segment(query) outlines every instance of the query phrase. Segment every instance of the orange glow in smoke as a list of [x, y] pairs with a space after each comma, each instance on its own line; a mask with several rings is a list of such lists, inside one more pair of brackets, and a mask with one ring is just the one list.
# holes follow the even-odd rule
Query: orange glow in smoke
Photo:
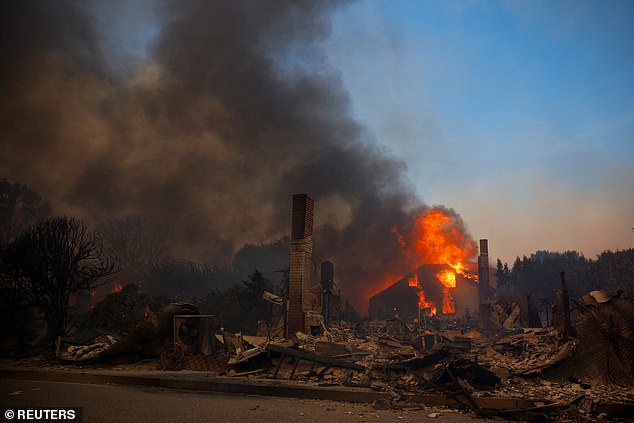
[[457, 274], [463, 274], [466, 268], [465, 264], [469, 258], [475, 254], [475, 244], [469, 240], [463, 230], [457, 226], [451, 217], [445, 212], [441, 210], [432, 210], [425, 214], [416, 215], [413, 232], [414, 254], [420, 260], [419, 264], [446, 264], [452, 267]]
[[374, 289], [370, 291], [368, 297], [371, 297], [378, 294], [393, 284], [395, 280], [399, 280], [402, 275], [398, 275], [391, 273], [387, 273], [382, 278], [382, 283], [376, 285]]
[[114, 293], [118, 293], [122, 292], [123, 288], [123, 285], [121, 284], [115, 284], [112, 291]]

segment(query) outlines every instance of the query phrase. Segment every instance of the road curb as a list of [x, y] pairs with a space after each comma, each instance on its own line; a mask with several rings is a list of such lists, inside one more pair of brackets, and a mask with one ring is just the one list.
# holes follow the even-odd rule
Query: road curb
[[[258, 381], [257, 383], [220, 377], [200, 375], [163, 375], [159, 376], [116, 374], [93, 371], [88, 372], [29, 369], [0, 369], [0, 379], [31, 380], [106, 385], [147, 386], [174, 389], [204, 391], [217, 393], [272, 396], [367, 403], [375, 401], [386, 402], [395, 399], [394, 393], [375, 391], [363, 388], [347, 387], [323, 387], [291, 385], [280, 381]], [[397, 398], [403, 401], [430, 406], [442, 406], [459, 407], [458, 401], [440, 394], [426, 394], [404, 393]], [[533, 407], [538, 400], [531, 400], [507, 398], [479, 398], [475, 400], [481, 408], [514, 409]]]
[[194, 378], [169, 376], [171, 375], [151, 376], [117, 375], [109, 373], [21, 369], [1, 369], [0, 374], [0, 379], [33, 380], [90, 384], [104, 384], [159, 387], [172, 389], [193, 390], [233, 394], [259, 395], [331, 400], [351, 402], [368, 402], [386, 400], [390, 400], [390, 394], [386, 392], [380, 392], [359, 388], [347, 388], [343, 389], [292, 385], [279, 382], [251, 383], [247, 381], [237, 381], [233, 378], [207, 377], [198, 376]]

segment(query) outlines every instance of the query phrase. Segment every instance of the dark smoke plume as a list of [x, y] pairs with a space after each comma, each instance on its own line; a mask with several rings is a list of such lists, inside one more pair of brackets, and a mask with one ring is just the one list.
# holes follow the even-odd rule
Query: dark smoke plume
[[316, 250], [318, 257], [336, 263], [336, 277], [352, 303], [364, 309], [364, 297], [385, 273], [402, 273], [403, 259], [391, 228], [407, 226], [412, 210], [420, 206], [403, 178], [404, 165], [378, 148], [350, 115], [350, 101], [337, 73], [327, 65], [319, 44], [328, 36], [330, 15], [341, 5], [335, 1], [238, 1], [174, 0], [156, 4], [160, 31], [151, 48], [148, 62], [130, 72], [108, 72], [108, 53], [88, 11], [75, 1], [2, 1], [2, 40], [0, 116], [0, 175], [27, 184], [52, 201], [56, 211], [78, 216], [91, 222], [137, 214], [172, 227], [177, 235], [180, 255], [214, 263], [230, 262], [232, 254], [245, 242], [258, 243], [277, 239], [289, 233], [291, 194], [308, 191], [316, 199]]

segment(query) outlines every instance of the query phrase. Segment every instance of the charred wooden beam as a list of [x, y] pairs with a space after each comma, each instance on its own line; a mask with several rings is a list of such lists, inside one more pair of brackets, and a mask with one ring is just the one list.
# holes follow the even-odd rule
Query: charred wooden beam
[[360, 365], [341, 360], [315, 354], [310, 352], [278, 346], [277, 345], [269, 344], [266, 348], [271, 351], [300, 359], [314, 362], [332, 367], [337, 367], [360, 371], [365, 370], [365, 367]]
[[564, 339], [568, 339], [574, 336], [570, 315], [570, 304], [568, 288], [565, 278], [565, 272], [560, 272], [561, 282], [561, 287], [556, 294], [556, 301], [553, 307], [553, 314], [552, 321], [553, 325], [564, 337]]

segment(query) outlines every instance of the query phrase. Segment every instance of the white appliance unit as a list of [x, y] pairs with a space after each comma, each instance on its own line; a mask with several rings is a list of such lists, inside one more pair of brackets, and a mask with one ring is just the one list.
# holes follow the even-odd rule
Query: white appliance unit
[[212, 347], [210, 343], [211, 323], [211, 319], [212, 315], [173, 315], [174, 329], [174, 341], [175, 347], [181, 347], [186, 353], [193, 354], [203, 354], [208, 355], [212, 353]]

